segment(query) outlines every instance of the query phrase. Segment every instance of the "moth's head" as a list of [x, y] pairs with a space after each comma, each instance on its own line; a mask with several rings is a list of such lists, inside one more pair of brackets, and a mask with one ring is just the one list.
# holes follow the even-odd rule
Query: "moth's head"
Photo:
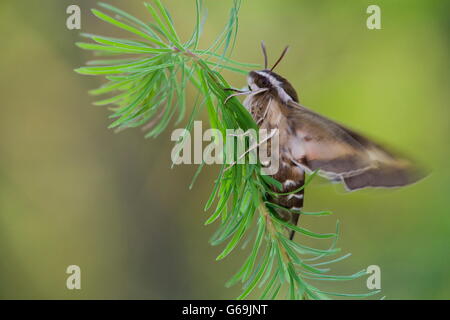
[[263, 41], [262, 43], [262, 48], [265, 60], [265, 68], [262, 70], [249, 72], [247, 80], [248, 82], [249, 90], [254, 91], [265, 89], [270, 92], [277, 94], [282, 101], [287, 102], [291, 100], [298, 102], [298, 96], [295, 90], [289, 82], [289, 81], [273, 71], [273, 70], [279, 63], [282, 60], [288, 49], [288, 47], [285, 48], [280, 57], [270, 70], [267, 66], [268, 62], [266, 49]]
[[248, 82], [249, 90], [256, 91], [262, 89], [268, 89], [268, 91], [278, 95], [279, 98], [286, 103], [290, 100], [297, 102], [299, 102], [297, 93], [289, 81], [284, 78], [278, 74], [268, 69], [257, 71], [251, 71], [248, 75]]

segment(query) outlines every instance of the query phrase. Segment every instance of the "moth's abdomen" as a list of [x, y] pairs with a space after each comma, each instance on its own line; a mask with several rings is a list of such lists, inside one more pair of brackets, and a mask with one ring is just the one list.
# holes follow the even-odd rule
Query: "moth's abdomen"
[[[304, 195], [303, 190], [299, 190], [301, 191], [287, 195], [280, 196], [276, 199], [276, 203], [279, 205], [284, 207], [288, 209], [297, 210], [301, 210], [303, 207], [303, 201]], [[288, 193], [296, 190], [302, 187], [304, 183], [304, 181], [303, 180], [296, 182], [292, 182], [291, 180], [287, 180], [288, 183], [291, 183], [288, 188], [283, 188], [283, 191], [280, 193]]]
[[[297, 190], [303, 186], [305, 181], [305, 176], [304, 171], [295, 165], [291, 164], [282, 163], [278, 172], [274, 175], [272, 177], [281, 183], [283, 188], [280, 192], [276, 187], [272, 187], [272, 189], [275, 193], [291, 193], [287, 195], [281, 195], [277, 197], [272, 197], [271, 202], [287, 209], [287, 210], [277, 209], [277, 213], [279, 214], [280, 218], [295, 225], [297, 224], [299, 217], [299, 213], [291, 212], [289, 210], [294, 210], [299, 212], [303, 209], [304, 197], [304, 189], [294, 193], [289, 192]], [[294, 235], [294, 231], [290, 231], [290, 239], [292, 239]]]

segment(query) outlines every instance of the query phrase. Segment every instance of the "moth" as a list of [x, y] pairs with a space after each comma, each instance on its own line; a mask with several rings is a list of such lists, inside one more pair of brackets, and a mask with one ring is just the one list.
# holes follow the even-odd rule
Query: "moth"
[[[283, 58], [288, 50], [287, 46], [272, 68], [268, 69], [268, 60], [265, 45], [261, 43], [265, 64], [265, 69], [257, 71], [251, 71], [248, 75], [248, 90], [244, 91], [233, 89], [228, 89], [236, 92], [227, 98], [242, 95], [247, 95], [244, 105], [260, 128], [270, 130], [277, 129], [279, 137], [279, 159], [280, 169], [272, 177], [282, 184], [282, 190], [272, 187], [273, 191], [280, 193], [289, 193], [302, 187], [305, 182], [305, 174], [318, 170], [318, 174], [333, 182], [340, 182], [350, 191], [371, 187], [391, 188], [404, 186], [414, 183], [425, 176], [424, 171], [411, 160], [398, 154], [352, 130], [301, 105], [296, 91], [288, 80], [273, 71]], [[272, 197], [270, 201], [289, 210], [277, 209], [278, 216], [286, 221], [296, 225], [304, 202], [304, 189], [284, 196]], [[292, 230], [289, 237], [292, 241], [294, 234]]]

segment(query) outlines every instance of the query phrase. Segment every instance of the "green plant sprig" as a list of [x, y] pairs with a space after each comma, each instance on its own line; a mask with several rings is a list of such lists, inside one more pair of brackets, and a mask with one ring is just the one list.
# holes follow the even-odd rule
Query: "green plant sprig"
[[[257, 129], [257, 125], [242, 104], [235, 97], [224, 103], [229, 94], [225, 89], [230, 87], [221, 74], [224, 69], [243, 74], [262, 66], [235, 61], [229, 58], [229, 53], [233, 50], [238, 30], [238, 16], [241, 0], [234, 0], [225, 29], [208, 49], [198, 49], [203, 23], [203, 0], [196, 0], [196, 24], [190, 40], [184, 42], [179, 38], [169, 13], [160, 0], [143, 4], [154, 22], [147, 23], [117, 8], [105, 3], [99, 3], [100, 7], [107, 10], [107, 14], [93, 8], [92, 13], [100, 19], [118, 28], [127, 31], [138, 39], [123, 39], [83, 33], [82, 36], [93, 41], [76, 43], [79, 48], [93, 51], [95, 55], [102, 58], [88, 62], [87, 66], [74, 70], [80, 74], [102, 76], [108, 81], [100, 87], [89, 92], [93, 95], [112, 95], [94, 104], [110, 106], [112, 122], [110, 127], [119, 130], [141, 126], [146, 132], [146, 137], [156, 137], [167, 128], [177, 114], [175, 125], [184, 120], [187, 111], [186, 90], [189, 85], [197, 89], [198, 95], [186, 124], [187, 131], [191, 131], [194, 121], [202, 109], [206, 108], [211, 128], [220, 129], [226, 147], [230, 141], [226, 134], [226, 129]], [[341, 251], [336, 247], [339, 231], [339, 223], [335, 233], [317, 233], [301, 227], [292, 225], [278, 218], [275, 210], [278, 206], [268, 201], [268, 195], [275, 196], [286, 195], [271, 191], [272, 186], [279, 187], [279, 182], [268, 176], [261, 175], [261, 164], [239, 164], [227, 169], [225, 160], [205, 207], [205, 211], [215, 207], [205, 226], [220, 220], [220, 225], [210, 241], [214, 245], [226, 244], [216, 260], [223, 259], [236, 249], [241, 242], [245, 248], [248, 243], [253, 243], [248, 256], [241, 268], [225, 285], [230, 286], [239, 282], [243, 284], [242, 294], [237, 299], [244, 299], [257, 288], [261, 299], [276, 299], [284, 290], [290, 299], [327, 299], [331, 296], [366, 297], [379, 292], [375, 291], [361, 294], [351, 294], [322, 292], [308, 281], [342, 281], [356, 279], [366, 274], [364, 270], [348, 276], [329, 274], [330, 269], [321, 267], [346, 259], [348, 254], [329, 260], [321, 261]], [[286, 229], [295, 230], [299, 235], [321, 240], [333, 239], [332, 245], [327, 249], [312, 248], [290, 240], [286, 236]], [[301, 212], [302, 215], [320, 216], [331, 215], [329, 211], [316, 212]], [[194, 176], [194, 181], [203, 167], [202, 163]], [[303, 189], [318, 172], [313, 172]], [[257, 229], [252, 235], [249, 230], [253, 228]], [[183, 136], [177, 143], [183, 143]]]

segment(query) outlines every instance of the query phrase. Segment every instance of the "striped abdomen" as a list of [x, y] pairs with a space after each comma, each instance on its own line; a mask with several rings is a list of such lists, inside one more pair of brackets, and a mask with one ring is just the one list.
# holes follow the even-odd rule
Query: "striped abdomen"
[[[277, 190], [274, 186], [272, 191], [279, 193], [287, 193], [298, 189], [304, 185], [305, 175], [303, 170], [294, 164], [283, 162], [281, 162], [279, 171], [274, 175], [272, 177], [281, 183], [283, 187], [283, 191]], [[271, 202], [288, 209], [293, 210], [297, 210], [299, 211], [303, 209], [304, 195], [304, 191], [303, 189], [298, 192], [271, 198]], [[293, 213], [286, 210], [277, 209], [280, 218], [295, 225], [297, 224], [299, 217], [299, 213]], [[291, 230], [290, 235], [291, 241], [295, 233], [295, 232]]]
[[[279, 145], [279, 153], [272, 157], [279, 159], [279, 169], [272, 177], [281, 183], [283, 187], [281, 191], [274, 187], [271, 189], [277, 193], [287, 193], [298, 189], [304, 185], [305, 177], [304, 171], [296, 164], [291, 161], [292, 157], [290, 150], [286, 145], [289, 140], [291, 133], [286, 116], [286, 106], [275, 97], [269, 94], [248, 97], [244, 102], [244, 104], [251, 114], [253, 118], [261, 129], [266, 129], [268, 133], [273, 129], [278, 129]], [[296, 193], [271, 198], [270, 201], [287, 209], [300, 211], [303, 207], [303, 203], [304, 191], [302, 190]], [[286, 210], [277, 209], [280, 218], [295, 225], [297, 224], [299, 217], [299, 213], [292, 213]], [[270, 153], [272, 140], [267, 140], [265, 149]], [[294, 237], [294, 232], [290, 231], [290, 239]]]

